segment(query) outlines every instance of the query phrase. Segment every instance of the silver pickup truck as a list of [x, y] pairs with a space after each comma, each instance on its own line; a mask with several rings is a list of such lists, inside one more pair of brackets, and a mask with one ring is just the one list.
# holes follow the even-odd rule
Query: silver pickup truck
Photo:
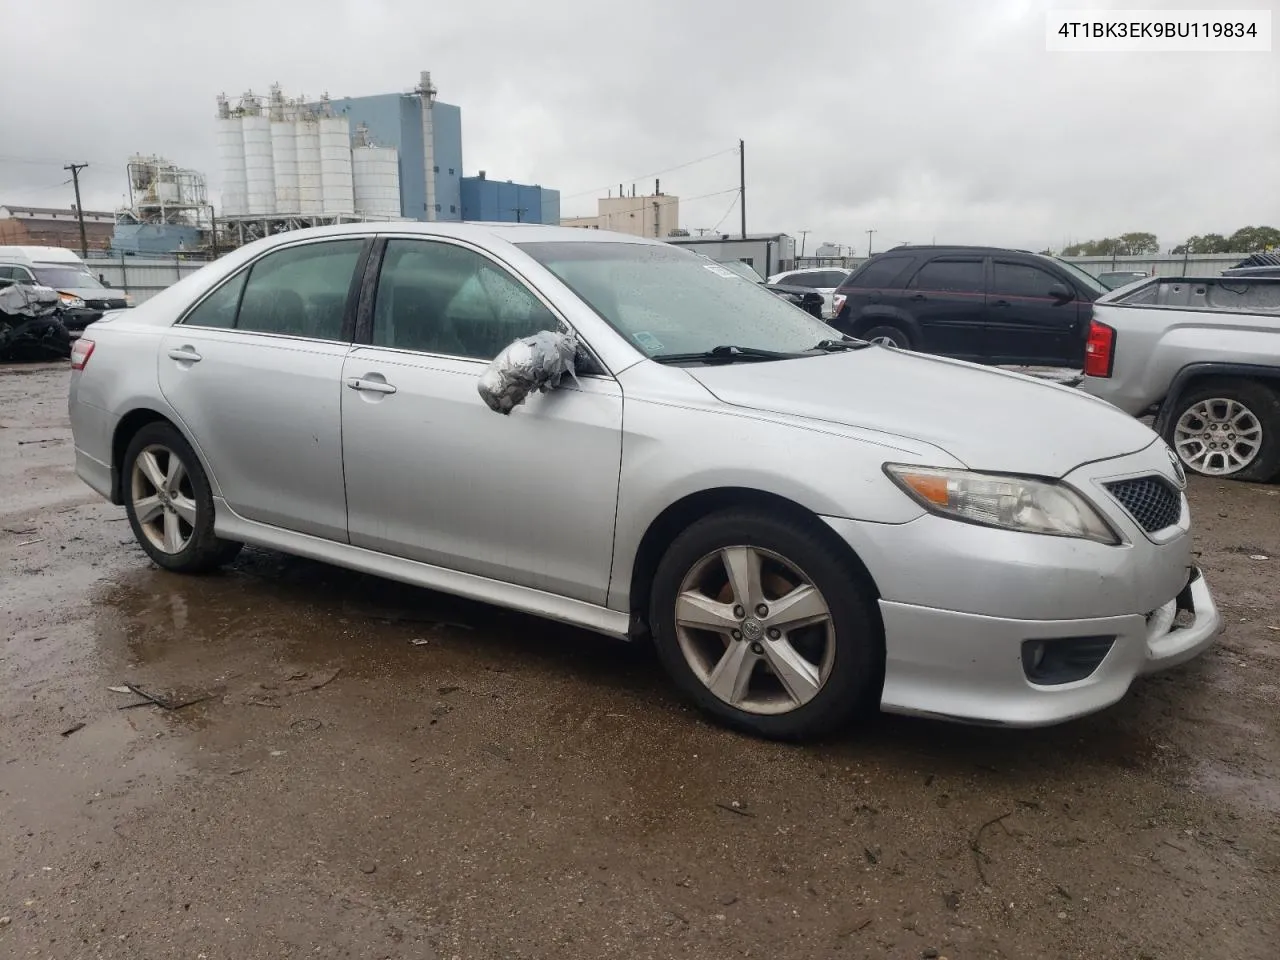
[[1095, 301], [1087, 340], [1084, 375], [1079, 388], [1136, 416], [1155, 413], [1154, 428], [1177, 454], [1186, 470], [1203, 475], [1264, 482], [1280, 477], [1280, 277], [1227, 276], [1201, 279], [1156, 277], [1115, 290]]

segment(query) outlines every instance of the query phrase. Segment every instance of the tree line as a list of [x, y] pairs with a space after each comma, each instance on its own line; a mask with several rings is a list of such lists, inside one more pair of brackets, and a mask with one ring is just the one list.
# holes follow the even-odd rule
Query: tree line
[[[1195, 255], [1225, 253], [1239, 253], [1243, 254], [1280, 250], [1280, 229], [1268, 226], [1249, 226], [1238, 229], [1228, 236], [1215, 233], [1193, 236], [1169, 250], [1172, 255]], [[1157, 235], [1147, 232], [1130, 232], [1118, 236], [1072, 244], [1060, 251], [1063, 256], [1140, 256], [1159, 254], [1160, 247]]]

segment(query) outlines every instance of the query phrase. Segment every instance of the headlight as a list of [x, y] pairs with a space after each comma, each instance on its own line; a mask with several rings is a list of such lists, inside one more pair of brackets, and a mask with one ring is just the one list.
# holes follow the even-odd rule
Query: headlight
[[1121, 540], [1104, 518], [1082, 496], [1066, 485], [1024, 477], [983, 474], [965, 470], [933, 468], [886, 463], [885, 471], [906, 493], [931, 512], [962, 521], [1016, 531], [1086, 539], [1107, 544], [1118, 544]]
[[83, 308], [86, 302], [80, 297], [72, 294], [60, 293], [60, 301], [64, 307], [73, 308]]

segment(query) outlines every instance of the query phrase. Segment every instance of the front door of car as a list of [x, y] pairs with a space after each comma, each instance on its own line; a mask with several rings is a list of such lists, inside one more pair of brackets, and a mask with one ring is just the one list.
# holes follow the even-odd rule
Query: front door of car
[[918, 332], [913, 348], [924, 352], [964, 359], [985, 360], [984, 322], [985, 266], [982, 257], [942, 257], [931, 260], [918, 270], [902, 293], [901, 306], [916, 321]]
[[992, 282], [987, 298], [987, 345], [993, 362], [1015, 364], [1064, 365], [1080, 362], [1079, 312], [1073, 287], [1052, 272], [1032, 264], [996, 258], [993, 264]]
[[225, 504], [245, 518], [338, 541], [347, 541], [346, 508], [342, 468], [340, 403], [342, 362], [350, 346], [359, 269], [368, 240], [360, 238], [294, 244], [269, 253], [213, 290], [164, 335], [158, 358], [159, 387], [203, 455]]
[[563, 328], [563, 323], [528, 285], [482, 252], [451, 241], [393, 238], [386, 241], [367, 333], [347, 358], [343, 372], [342, 429], [350, 534], [353, 545], [599, 604], [605, 602], [611, 563], [621, 453], [622, 391], [613, 377], [583, 374], [548, 393], [533, 393], [507, 416], [490, 411], [477, 392], [478, 380], [490, 361], [513, 340], [542, 330]]

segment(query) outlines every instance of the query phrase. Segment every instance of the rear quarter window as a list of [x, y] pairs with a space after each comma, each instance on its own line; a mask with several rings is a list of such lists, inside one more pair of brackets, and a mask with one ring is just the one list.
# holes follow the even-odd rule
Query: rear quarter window
[[913, 257], [899, 255], [874, 258], [852, 273], [843, 284], [843, 288], [890, 288], [910, 264], [914, 261]]

